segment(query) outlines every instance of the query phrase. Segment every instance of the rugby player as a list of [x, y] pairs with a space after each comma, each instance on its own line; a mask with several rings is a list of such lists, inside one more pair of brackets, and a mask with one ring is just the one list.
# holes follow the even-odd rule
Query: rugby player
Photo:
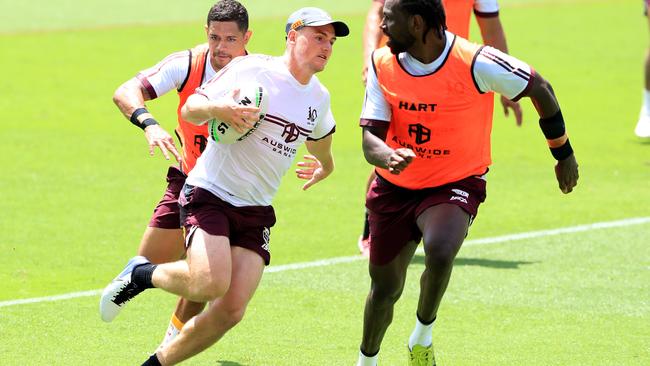
[[283, 56], [250, 55], [234, 60], [188, 98], [181, 111], [181, 117], [194, 124], [201, 125], [210, 119], [220, 117], [221, 110], [230, 106], [221, 102], [231, 88], [248, 83], [257, 83], [263, 86], [269, 97], [269, 107], [262, 123], [245, 139], [229, 145], [208, 141], [207, 147], [188, 176], [180, 197], [186, 233], [187, 259], [156, 265], [143, 256], [133, 257], [121, 274], [105, 288], [100, 303], [102, 318], [113, 319], [129, 300], [147, 288], [156, 287], [197, 302], [211, 302], [206, 310], [188, 321], [177, 336], [148, 359], [143, 365], [172, 365], [189, 358], [212, 345], [240, 320], [261, 279], [265, 266], [270, 263], [270, 228], [275, 224], [275, 214], [271, 204], [282, 177], [290, 167], [299, 147], [304, 143], [313, 158], [300, 164], [295, 174], [306, 181], [302, 189], [306, 189], [330, 175], [335, 167], [330, 145], [336, 125], [330, 107], [330, 94], [314, 75], [324, 69], [328, 62], [336, 39], [348, 35], [349, 29], [345, 23], [333, 20], [325, 11], [317, 8], [304, 8], [292, 13], [286, 24], [286, 49]]
[[388, 37], [387, 46], [373, 52], [360, 124], [363, 128], [363, 149], [366, 160], [376, 167], [376, 177], [365, 200], [369, 213], [371, 243], [369, 262], [371, 288], [366, 300], [363, 331], [357, 366], [376, 365], [382, 339], [392, 320], [393, 309], [403, 290], [408, 266], [421, 239], [425, 254], [425, 269], [422, 274], [414, 329], [408, 341], [409, 365], [435, 365], [432, 341], [432, 330], [439, 306], [450, 279], [454, 259], [486, 195], [487, 172], [491, 163], [490, 140], [494, 91], [514, 101], [529, 96], [539, 115], [541, 129], [547, 140], [552, 156], [556, 159], [555, 174], [560, 190], [569, 194], [577, 184], [578, 166], [566, 133], [560, 106], [549, 83], [527, 64], [492, 47], [474, 44], [446, 30], [445, 12], [441, 0], [387, 0], [383, 12], [382, 30]]
[[[152, 217], [142, 237], [138, 251], [138, 255], [146, 257], [153, 263], [163, 263], [179, 260], [185, 253], [178, 202], [179, 194], [187, 175], [193, 168], [198, 157], [206, 147], [208, 134], [206, 125], [197, 126], [184, 120], [179, 111], [187, 99], [198, 87], [211, 78], [234, 58], [246, 54], [246, 47], [252, 33], [248, 28], [249, 24], [247, 9], [236, 0], [222, 0], [213, 5], [208, 13], [205, 28], [207, 43], [198, 45], [188, 50], [173, 53], [152, 67], [139, 72], [137, 76], [123, 83], [114, 93], [113, 100], [123, 115], [139, 128], [143, 129], [149, 146], [149, 154], [154, 155], [154, 149], [159, 148], [167, 160], [172, 154], [181, 165], [168, 168], [166, 191], [154, 210]], [[182, 157], [177, 149], [171, 135], [161, 127], [151, 113], [146, 109], [145, 102], [159, 97], [175, 89], [179, 98], [177, 111], [178, 126], [174, 129], [182, 148]], [[163, 343], [167, 342], [177, 334], [184, 323], [202, 310], [205, 304], [180, 299], [172, 316]], [[232, 106], [230, 119], [250, 118], [245, 113], [256, 111], [253, 107]]]
[[[473, 12], [481, 33], [484, 44], [491, 46], [503, 52], [508, 53], [506, 38], [499, 16], [499, 6], [497, 0], [443, 0], [443, 5], [445, 9], [448, 29], [454, 34], [467, 39], [469, 35], [471, 13]], [[383, 15], [383, 7], [385, 0], [373, 0], [367, 16], [364, 32], [364, 64], [362, 72], [363, 81], [365, 85], [368, 68], [371, 64], [370, 54], [377, 48], [385, 45], [386, 37], [381, 30], [380, 26]], [[505, 116], [509, 116], [510, 109], [514, 112], [516, 124], [520, 127], [523, 119], [521, 107], [518, 103], [510, 100], [502, 95], [500, 99]], [[366, 212], [364, 220], [364, 229], [357, 243], [360, 251], [366, 258], [369, 254], [369, 226]], [[367, 181], [366, 188], [366, 193], [375, 177], [373, 169]]]

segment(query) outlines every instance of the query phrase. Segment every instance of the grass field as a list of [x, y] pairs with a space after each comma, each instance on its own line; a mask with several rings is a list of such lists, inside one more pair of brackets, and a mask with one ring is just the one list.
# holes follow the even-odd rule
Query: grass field
[[[649, 365], [650, 353], [650, 142], [638, 139], [632, 134], [641, 100], [643, 58], [649, 34], [640, 1], [570, 0], [501, 0], [501, 14], [512, 54], [528, 62], [552, 83], [561, 105], [580, 167], [580, 183], [572, 195], [562, 195], [556, 187], [552, 161], [529, 101], [525, 99], [525, 124], [519, 129], [496, 109], [493, 137], [493, 164], [489, 176], [488, 196], [461, 252], [434, 331], [434, 343], [440, 365]], [[172, 52], [203, 42], [203, 21], [210, 2], [116, 2], [106, 9], [106, 3], [58, 0], [47, 4], [0, 1], [1, 89], [0, 155], [3, 163], [0, 190], [0, 365], [139, 365], [160, 342], [176, 299], [170, 295], [152, 290], [132, 302], [116, 322], [105, 324], [98, 318], [98, 295], [23, 304], [14, 301], [101, 289], [134, 253], [151, 211], [163, 191], [167, 162], [159, 156], [149, 158], [144, 138], [120, 114], [110, 100], [114, 89], [122, 82]], [[244, 1], [251, 12], [254, 35], [249, 47], [253, 52], [282, 53], [284, 20], [291, 11], [302, 5], [320, 5], [348, 21], [353, 35], [337, 41], [328, 69], [318, 76], [330, 90], [337, 126], [334, 149], [337, 169], [331, 178], [303, 193], [296, 178], [288, 174], [274, 203], [279, 218], [272, 235], [272, 262], [243, 322], [214, 347], [189, 361], [188, 365], [353, 365], [359, 349], [364, 299], [369, 285], [365, 261], [354, 257], [363, 211], [363, 188], [369, 168], [362, 158], [358, 120], [363, 93], [359, 75], [361, 64], [361, 33], [367, 2], [319, 1]], [[412, 329], [423, 257], [414, 257], [406, 288], [382, 347], [381, 365], [405, 365], [405, 344]], [[148, 106], [168, 130], [175, 126], [175, 96], [166, 96]], [[479, 239], [613, 221], [620, 223], [611, 227], [584, 226], [555, 235], [543, 234], [501, 239], [481, 246]], [[145, 21], [133, 14], [145, 14], [155, 6]], [[296, 270], [289, 264], [312, 263]], [[319, 267], [312, 262], [330, 259]]]

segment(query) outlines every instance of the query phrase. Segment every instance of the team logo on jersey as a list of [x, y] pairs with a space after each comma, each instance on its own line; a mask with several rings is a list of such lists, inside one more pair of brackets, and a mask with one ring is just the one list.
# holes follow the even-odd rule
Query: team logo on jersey
[[399, 109], [400, 109], [419, 112], [434, 112], [437, 105], [438, 104], [428, 103], [413, 103], [405, 101], [400, 101], [399, 104]]
[[315, 122], [318, 116], [317, 110], [312, 108], [313, 107], [309, 107], [308, 111], [308, 115], [307, 119], [313, 123]]
[[300, 131], [297, 126], [293, 123], [290, 123], [285, 125], [282, 133], [282, 137], [284, 137], [286, 143], [289, 143], [297, 140], [300, 134]]
[[410, 124], [408, 131], [410, 137], [415, 137], [415, 141], [417, 144], [421, 144], [425, 143], [429, 141], [431, 137], [431, 130], [423, 125], [418, 123], [419, 124]]
[[205, 136], [201, 135], [195, 135], [194, 138], [194, 145], [198, 147], [199, 147], [199, 151], [202, 153], [205, 149], [207, 144], [207, 139]]
[[265, 227], [264, 228], [262, 234], [264, 242], [262, 245], [262, 249], [263, 249], [268, 252], [270, 252], [270, 229]]
[[287, 120], [277, 116], [268, 114], [264, 116], [264, 120], [281, 127], [282, 128], [282, 132], [281, 136], [284, 138], [286, 143], [290, 143], [295, 141], [301, 136], [308, 137], [313, 131], [299, 126]]

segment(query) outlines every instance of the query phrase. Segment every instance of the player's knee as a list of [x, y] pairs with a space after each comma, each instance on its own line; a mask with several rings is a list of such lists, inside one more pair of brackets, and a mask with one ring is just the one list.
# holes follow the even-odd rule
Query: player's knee
[[218, 279], [206, 279], [205, 281], [201, 281], [194, 286], [194, 292], [193, 296], [192, 301], [201, 302], [207, 302], [212, 301], [224, 295], [227, 291], [229, 287], [229, 283], [226, 281]]
[[231, 328], [241, 322], [245, 314], [246, 306], [239, 306], [235, 305], [229, 307], [225, 309], [223, 321], [224, 321], [226, 327]]
[[450, 241], [445, 240], [431, 245], [432, 250], [425, 251], [425, 264], [428, 270], [446, 270], [452, 266], [457, 252], [457, 244]]
[[397, 302], [401, 295], [402, 294], [403, 286], [398, 286], [400, 285], [394, 283], [390, 284], [380, 284], [374, 281], [370, 292], [370, 300], [377, 305], [391, 305]]

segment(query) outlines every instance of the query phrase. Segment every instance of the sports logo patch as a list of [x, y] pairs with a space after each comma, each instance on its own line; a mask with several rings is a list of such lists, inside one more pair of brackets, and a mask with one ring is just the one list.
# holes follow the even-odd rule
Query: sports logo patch
[[463, 197], [468, 198], [470, 194], [462, 190], [458, 189], [452, 189], [452, 193], [453, 192], [458, 195]]
[[270, 229], [265, 227], [263, 230], [262, 234], [264, 242], [264, 243], [261, 248], [270, 253]]

